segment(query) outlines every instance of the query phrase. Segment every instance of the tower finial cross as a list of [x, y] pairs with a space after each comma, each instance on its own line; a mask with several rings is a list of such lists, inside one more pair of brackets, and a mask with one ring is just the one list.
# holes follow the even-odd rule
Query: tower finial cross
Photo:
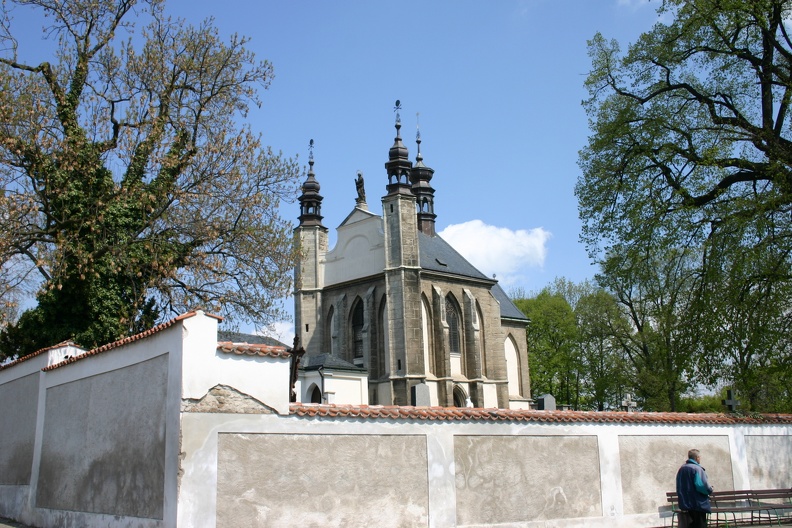
[[399, 113], [402, 108], [400, 100], [396, 100], [394, 108], [394, 112], [396, 113], [396, 124], [399, 125], [401, 124], [400, 113]]

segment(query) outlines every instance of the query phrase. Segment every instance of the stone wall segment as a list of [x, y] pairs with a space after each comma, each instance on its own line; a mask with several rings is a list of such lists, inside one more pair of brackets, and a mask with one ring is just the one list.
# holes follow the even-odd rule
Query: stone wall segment
[[35, 507], [157, 519], [163, 518], [165, 450], [165, 409], [168, 358], [165, 354], [131, 366], [52, 387], [47, 392], [40, 470]]
[[386, 527], [428, 526], [428, 495], [426, 441], [424, 436], [311, 435], [297, 434], [220, 434], [218, 440], [217, 528], [236, 528], [242, 526], [371, 526]]

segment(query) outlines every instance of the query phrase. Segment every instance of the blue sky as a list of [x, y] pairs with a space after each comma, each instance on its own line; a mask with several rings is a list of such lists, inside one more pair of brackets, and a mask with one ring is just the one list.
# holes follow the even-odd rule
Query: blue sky
[[[372, 0], [257, 0], [168, 0], [167, 11], [194, 24], [212, 15], [223, 36], [238, 33], [252, 38], [248, 48], [274, 65], [275, 77], [270, 88], [262, 94], [263, 106], [248, 113], [250, 126], [263, 134], [265, 143], [307, 164], [309, 139], [314, 139], [315, 170], [324, 198], [322, 213], [331, 233], [354, 207], [356, 171], [364, 173], [369, 208], [379, 214], [387, 180], [384, 165], [394, 137], [394, 101], [402, 100], [402, 135], [414, 160], [417, 112], [419, 116], [424, 162], [433, 169], [438, 232], [487, 275], [495, 274], [506, 290], [537, 291], [559, 276], [577, 282], [593, 277], [595, 271], [578, 239], [580, 227], [573, 188], [579, 175], [578, 151], [584, 147], [590, 130], [581, 102], [587, 95], [583, 85], [590, 66], [586, 43], [598, 31], [626, 46], [656, 22], [659, 0], [403, 0], [395, 3]], [[296, 221], [298, 204], [284, 204], [284, 214]]]
[[[224, 2], [220, 10], [215, 0], [180, 0], [169, 3], [171, 11], [192, 21], [212, 15], [223, 33], [237, 32], [251, 37], [251, 49], [274, 64], [275, 77], [260, 109], [250, 113], [250, 121], [271, 146], [307, 161], [309, 139], [315, 139], [315, 169], [323, 197], [324, 224], [333, 231], [355, 205], [355, 172], [363, 171], [370, 210], [381, 213], [380, 197], [385, 194], [387, 152], [394, 139], [394, 100], [402, 101], [402, 135], [414, 160], [416, 117], [419, 112], [423, 160], [433, 169], [438, 232], [486, 274], [495, 274], [506, 290], [537, 291], [559, 276], [579, 283], [596, 273], [578, 239], [580, 229], [574, 187], [580, 171], [577, 165], [578, 151], [585, 146], [589, 130], [581, 101], [588, 96], [583, 85], [590, 66], [586, 43], [598, 31], [621, 42], [624, 48], [657, 21], [657, 0], [509, 0], [489, 1], [451, 0], [383, 2], [373, 1], [296, 1]], [[295, 219], [299, 209], [294, 203], [286, 208]]]
[[[322, 211], [331, 233], [355, 206], [355, 172], [363, 171], [369, 207], [379, 214], [386, 183], [384, 164], [394, 137], [394, 101], [402, 100], [402, 135], [414, 159], [416, 116], [419, 112], [424, 162], [435, 170], [437, 230], [486, 274], [495, 274], [507, 291], [516, 287], [537, 291], [560, 275], [576, 282], [592, 277], [595, 271], [578, 239], [580, 226], [573, 189], [579, 173], [576, 159], [588, 136], [587, 118], [580, 103], [587, 96], [583, 84], [590, 66], [586, 43], [598, 31], [627, 45], [656, 21], [657, 1], [635, 0], [447, 0], [386, 2], [372, 1], [261, 1], [171, 0], [168, 5], [171, 12], [192, 22], [213, 15], [223, 35], [235, 32], [251, 37], [250, 49], [274, 64], [275, 79], [263, 98], [263, 106], [249, 113], [250, 125], [263, 133], [266, 143], [307, 163], [309, 139], [315, 139], [315, 169], [324, 199]], [[284, 211], [296, 219], [298, 206], [290, 203]]]

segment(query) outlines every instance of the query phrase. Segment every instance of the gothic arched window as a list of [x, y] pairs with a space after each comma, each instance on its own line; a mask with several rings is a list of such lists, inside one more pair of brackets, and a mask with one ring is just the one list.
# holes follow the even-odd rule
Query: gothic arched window
[[364, 309], [363, 304], [365, 303], [358, 301], [353, 309], [352, 318], [353, 353], [353, 358], [363, 358], [363, 338], [364, 316]]
[[335, 355], [337, 346], [334, 333], [334, 308], [335, 307], [331, 306], [328, 312], [325, 324], [325, 331], [326, 351], [330, 353], [331, 355]]
[[509, 394], [516, 396], [522, 395], [519, 356], [517, 346], [512, 336], [508, 335], [504, 343], [504, 347]]
[[450, 297], [446, 297], [445, 304], [446, 316], [446, 320], [449, 330], [449, 352], [459, 354], [461, 353], [461, 327], [459, 313], [455, 302]]
[[313, 384], [313, 388], [311, 391], [311, 403], [322, 403], [322, 395], [321, 391], [318, 386], [314, 385]]

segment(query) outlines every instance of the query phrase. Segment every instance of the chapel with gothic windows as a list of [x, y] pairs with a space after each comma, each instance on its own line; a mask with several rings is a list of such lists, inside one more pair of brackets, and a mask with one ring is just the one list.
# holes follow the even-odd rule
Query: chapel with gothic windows
[[[413, 164], [400, 135], [401, 123], [397, 113], [395, 138], [385, 165], [387, 178], [381, 216], [369, 211], [362, 175], [358, 175], [356, 205], [338, 227], [336, 247], [328, 248], [328, 229], [322, 224], [320, 186], [314, 170], [313, 152], [309, 157], [309, 170], [301, 193], [299, 224], [294, 233], [301, 254], [295, 270], [295, 328], [306, 354], [304, 363], [324, 376], [356, 373], [366, 377], [368, 390], [362, 401], [373, 405], [414, 405], [528, 408], [531, 402], [526, 337], [527, 318], [516, 308], [496, 280], [481, 273], [435, 232], [434, 191], [431, 182], [435, 171], [423, 163], [420, 134], [416, 139], [417, 153]], [[312, 402], [328, 402], [318, 387], [311, 387]]]

